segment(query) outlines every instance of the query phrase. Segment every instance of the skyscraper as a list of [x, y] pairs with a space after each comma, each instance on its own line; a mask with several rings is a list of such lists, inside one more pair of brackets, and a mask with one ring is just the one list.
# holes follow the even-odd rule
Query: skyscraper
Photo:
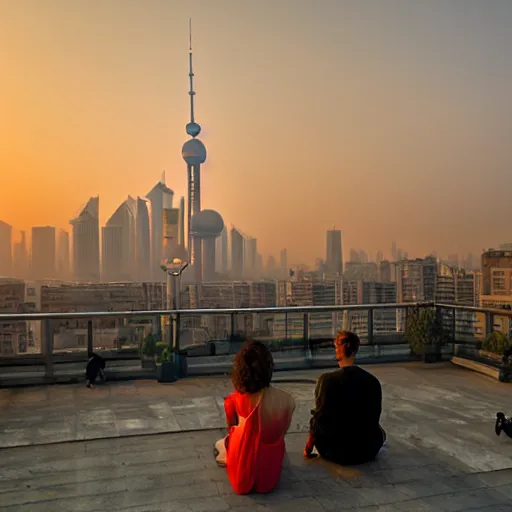
[[0, 220], [0, 277], [10, 277], [12, 274], [12, 227], [8, 224]]
[[71, 273], [70, 270], [70, 242], [69, 233], [61, 228], [58, 233], [57, 246], [57, 276], [61, 279], [69, 279]]
[[79, 212], [78, 216], [69, 222], [72, 226], [73, 238], [73, 255], [72, 260], [75, 279], [79, 281], [99, 281], [100, 277], [100, 249], [99, 208], [99, 196], [91, 197], [83, 209]]
[[225, 225], [220, 237], [216, 238], [216, 254], [217, 252], [216, 261], [216, 271], [220, 274], [225, 276], [228, 271], [228, 231]]
[[234, 227], [231, 230], [231, 270], [232, 278], [236, 280], [244, 278], [244, 238], [242, 234]]
[[26, 232], [21, 230], [20, 235], [20, 241], [14, 244], [13, 251], [13, 276], [20, 278], [27, 278], [28, 274], [28, 253], [27, 249]]
[[283, 278], [287, 278], [289, 270], [288, 265], [288, 258], [287, 249], [283, 248], [280, 253], [280, 272]]
[[34, 279], [50, 279], [55, 278], [56, 270], [56, 229], [52, 226], [43, 226], [41, 227], [32, 227], [32, 234], [31, 269], [31, 274]]
[[186, 242], [185, 237], [186, 239], [185, 224], [185, 198], [181, 196], [179, 205], [180, 215], [179, 238], [178, 242], [180, 246], [184, 247], [186, 246]]
[[134, 280], [136, 247], [135, 244], [135, 217], [134, 210], [135, 200], [130, 198], [121, 204], [107, 222], [105, 227], [102, 228], [102, 257], [103, 267], [102, 280], [107, 281], [129, 281]]
[[332, 274], [336, 274], [343, 275], [342, 243], [342, 237], [341, 230], [332, 229], [327, 231], [327, 242], [326, 261], [327, 271]]
[[137, 197], [135, 221], [136, 225], [135, 234], [136, 252], [137, 280], [141, 282], [146, 282], [151, 280], [151, 203], [148, 199]]
[[155, 281], [165, 280], [165, 275], [160, 269], [163, 252], [163, 210], [172, 208], [174, 192], [165, 184], [163, 180], [156, 184], [146, 196], [151, 203], [151, 279]]
[[251, 278], [255, 278], [257, 271], [257, 239], [250, 237], [245, 239], [244, 258], [245, 262], [244, 267], [244, 275]]

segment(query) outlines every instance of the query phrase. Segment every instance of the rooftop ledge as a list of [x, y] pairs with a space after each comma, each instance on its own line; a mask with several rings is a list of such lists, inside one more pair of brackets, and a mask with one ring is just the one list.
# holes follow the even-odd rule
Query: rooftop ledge
[[143, 380], [102, 385], [90, 390], [81, 385], [46, 386], [0, 390], [0, 446], [2, 450], [2, 469], [0, 479], [0, 509], [11, 512], [124, 510], [129, 511], [211, 511], [274, 510], [327, 511], [345, 509], [376, 511], [433, 511], [484, 510], [495, 512], [512, 510], [512, 440], [494, 433], [495, 412], [511, 408], [510, 386], [446, 364], [409, 364], [374, 365], [367, 368], [382, 381], [384, 398], [382, 422], [390, 441], [375, 462], [359, 467], [339, 467], [320, 460], [304, 461], [302, 453], [318, 370], [276, 374], [274, 384], [290, 392], [296, 400], [297, 408], [287, 440], [287, 454], [280, 485], [273, 493], [263, 496], [235, 496], [231, 490], [224, 470], [216, 467], [212, 454], [212, 445], [223, 433], [224, 419], [221, 402], [232, 386], [226, 377], [195, 377], [165, 385]]

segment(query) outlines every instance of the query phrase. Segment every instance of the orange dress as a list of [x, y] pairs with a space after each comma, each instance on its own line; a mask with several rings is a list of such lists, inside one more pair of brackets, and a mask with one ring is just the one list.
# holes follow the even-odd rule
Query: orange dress
[[285, 450], [285, 441], [284, 437], [289, 427], [295, 405], [292, 397], [285, 392], [271, 388], [266, 388], [259, 397], [235, 391], [225, 399], [224, 404], [228, 425], [231, 425], [226, 441], [226, 460], [228, 477], [235, 493], [240, 494], [246, 494], [252, 492], [267, 493], [274, 489], [279, 481]]

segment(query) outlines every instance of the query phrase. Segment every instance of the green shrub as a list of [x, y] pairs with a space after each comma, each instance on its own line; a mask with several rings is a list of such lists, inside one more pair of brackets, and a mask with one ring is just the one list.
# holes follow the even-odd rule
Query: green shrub
[[422, 355], [425, 347], [440, 346], [447, 342], [448, 335], [446, 331], [443, 327], [441, 319], [438, 315], [436, 309], [431, 307], [414, 307], [409, 310], [407, 315], [406, 336], [412, 350], [416, 355]]
[[157, 357], [157, 362], [161, 364], [167, 362], [171, 362], [172, 360], [172, 355], [174, 351], [174, 347], [170, 345], [166, 344], [164, 344], [165, 348], [163, 348], [163, 349]]
[[485, 339], [482, 345], [482, 349], [486, 351], [501, 355], [503, 355], [505, 350], [512, 346], [511, 342], [507, 335], [501, 332], [491, 332]]
[[147, 356], [151, 357], [156, 355], [157, 344], [158, 338], [152, 334], [149, 334], [144, 340], [141, 347], [141, 355]]

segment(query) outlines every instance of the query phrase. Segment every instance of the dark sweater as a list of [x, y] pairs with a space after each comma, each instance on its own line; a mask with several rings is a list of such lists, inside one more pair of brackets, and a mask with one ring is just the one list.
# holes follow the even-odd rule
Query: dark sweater
[[322, 375], [318, 380], [315, 395], [315, 405], [310, 423], [310, 431], [315, 445], [321, 456], [338, 463], [346, 465], [363, 463], [373, 460], [382, 446], [384, 439], [384, 435], [379, 423], [380, 419], [382, 403], [382, 392], [380, 383], [376, 377], [361, 368], [354, 366], [350, 366]]

